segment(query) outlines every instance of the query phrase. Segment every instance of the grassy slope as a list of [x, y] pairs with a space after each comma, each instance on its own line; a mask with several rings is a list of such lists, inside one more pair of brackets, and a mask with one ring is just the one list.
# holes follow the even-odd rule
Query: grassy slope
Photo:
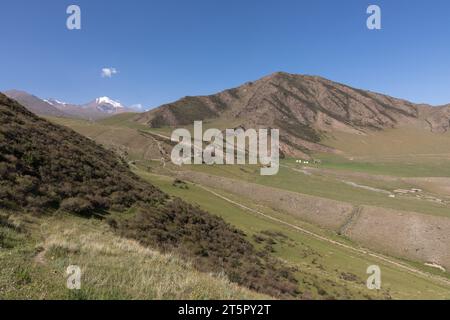
[[[68, 215], [55, 217], [36, 218], [20, 215], [11, 220], [23, 230], [15, 230], [10, 226], [0, 225], [0, 263], [2, 272], [0, 274], [0, 299], [256, 299], [267, 298], [231, 283], [221, 275], [214, 276], [196, 271], [192, 266], [173, 255], [164, 255], [141, 246], [137, 242], [119, 237], [108, 229], [106, 224], [94, 219], [89, 220]], [[65, 271], [68, 265], [79, 265], [82, 270], [82, 289], [78, 291], [71, 291], [66, 288], [66, 278]]]
[[[366, 278], [365, 268], [374, 262], [320, 242], [269, 221], [250, 215], [246, 212], [200, 190], [191, 185], [188, 190], [174, 187], [170, 179], [153, 175], [150, 180], [169, 193], [180, 196], [188, 201], [194, 202], [243, 230], [251, 236], [263, 230], [280, 230], [294, 241], [294, 246], [279, 244], [275, 245], [277, 255], [300, 267], [304, 278], [301, 282], [304, 287], [312, 292], [316, 297], [320, 296], [319, 291], [323, 294], [338, 297], [364, 297], [367, 291], [363, 285], [341, 280], [340, 270], [345, 270], [356, 275], [359, 282]], [[407, 199], [390, 199], [385, 195], [351, 187], [332, 178], [308, 176], [283, 167], [276, 177], [261, 177], [258, 173], [259, 168], [248, 166], [244, 167], [234, 166], [190, 166], [189, 170], [195, 170], [240, 179], [307, 194], [317, 195], [333, 199], [342, 200], [358, 204], [370, 204], [404, 210], [409, 210], [438, 215], [448, 215], [448, 209], [436, 204]], [[406, 154], [412, 149], [406, 149], [398, 154], [385, 154], [384, 149], [368, 148], [379, 151], [367, 157], [363, 157], [364, 151], [352, 160], [347, 157], [319, 155], [324, 161], [321, 167], [336, 169], [345, 172], [360, 172], [398, 176], [446, 176], [448, 162], [445, 153], [430, 155], [426, 154], [416, 157]], [[383, 270], [383, 282], [389, 289], [391, 295], [395, 298], [450, 298], [448, 289], [391, 267], [385, 266]], [[349, 143], [349, 150], [358, 150], [357, 140], [354, 145], [339, 136], [334, 145]], [[386, 138], [375, 137], [373, 143], [380, 140], [379, 145], [383, 147], [395, 133], [391, 131]], [[110, 129], [125, 127], [129, 128], [129, 124], [114, 120]], [[429, 140], [425, 139], [417, 152], [429, 152], [434, 150], [426, 149]], [[404, 187], [395, 183], [382, 183], [383, 187], [394, 188]], [[293, 159], [288, 159], [282, 164], [290, 166], [294, 164]], [[170, 136], [170, 132], [163, 128], [159, 132]], [[86, 128], [82, 125], [78, 127], [79, 132], [84, 133]], [[445, 144], [447, 140], [443, 137], [441, 143]], [[405, 132], [405, 138], [411, 133]], [[271, 214], [280, 215], [280, 213], [271, 212]], [[246, 203], [245, 199], [238, 200]], [[255, 204], [247, 203], [250, 207]], [[327, 144], [332, 144], [330, 139]]]
[[[324, 143], [347, 152], [346, 156], [339, 156], [326, 154], [316, 155], [324, 161], [319, 167], [348, 172], [359, 172], [371, 174], [383, 174], [400, 177], [450, 176], [450, 154], [450, 134], [445, 135], [433, 134], [417, 128], [403, 128], [375, 133], [365, 136], [358, 136], [342, 133], [335, 134], [336, 138], [328, 138]], [[258, 168], [250, 166], [189, 166], [189, 170], [198, 170], [212, 174], [241, 179], [252, 182], [306, 194], [359, 204], [371, 205], [407, 211], [415, 211], [428, 214], [449, 216], [449, 208], [440, 204], [412, 199], [391, 199], [386, 195], [350, 186], [332, 177], [307, 176], [284, 167], [280, 167], [280, 172], [275, 176], [265, 177], [259, 175]], [[70, 127], [83, 134], [90, 136], [101, 143], [126, 146], [130, 154], [128, 158], [142, 160], [152, 142], [138, 134], [138, 130], [151, 130], [143, 126], [130, 121], [130, 115], [120, 115], [102, 121], [99, 125], [76, 120], [53, 119], [59, 123]], [[383, 188], [390, 191], [408, 186], [400, 184], [384, 182], [380, 185], [370, 181], [363, 181], [370, 186]], [[170, 136], [170, 131], [167, 127], [152, 131]], [[282, 161], [283, 165], [295, 166], [294, 159], [287, 159]], [[224, 126], [226, 124], [214, 123], [206, 123], [203, 127], [208, 128], [212, 125]], [[418, 153], [422, 156], [411, 156], [410, 152]], [[430, 156], [429, 152], [439, 152], [435, 154]], [[354, 157], [353, 161], [348, 159]]]
[[[243, 167], [239, 166], [183, 166], [184, 169], [198, 171], [220, 176], [243, 180], [268, 186], [320, 197], [343, 201], [359, 205], [361, 204], [377, 206], [408, 211], [414, 211], [422, 213], [450, 217], [449, 208], [444, 205], [412, 199], [391, 199], [385, 194], [375, 192], [353, 187], [339, 180], [329, 176], [306, 175], [285, 167], [287, 165], [294, 168], [292, 160], [283, 161], [278, 174], [274, 176], [261, 176], [257, 167], [247, 166]], [[391, 191], [403, 186], [390, 183], [384, 183], [383, 187]], [[375, 187], [379, 185], [372, 185]]]
[[[138, 130], [143, 128], [143, 126], [129, 122], [123, 119], [131, 116], [125, 113], [118, 118], [115, 117], [106, 119], [99, 122], [91, 122], [83, 120], [58, 118], [46, 118], [49, 120], [58, 124], [68, 127], [81, 134], [90, 138], [112, 150], [131, 160], [151, 159], [155, 158], [159, 154], [151, 152], [151, 150], [158, 150], [153, 140], [140, 134]], [[116, 122], [120, 122], [122, 125], [115, 125]]]
[[[402, 127], [404, 128], [393, 129], [372, 133], [362, 136], [343, 133], [336, 133], [322, 142], [344, 152], [346, 157], [339, 157], [327, 155], [317, 155], [325, 160], [324, 166], [332, 168], [347, 170], [353, 170], [378, 174], [386, 174], [396, 176], [419, 177], [443, 176], [450, 177], [450, 133], [442, 134], [432, 133], [424, 129], [413, 127]], [[353, 161], [348, 160], [353, 157]]]
[[433, 154], [437, 155], [442, 154], [450, 155], [450, 133], [443, 134], [437, 133], [433, 133], [427, 130], [417, 127], [410, 126], [369, 133], [365, 135], [357, 135], [339, 132], [334, 133], [332, 136], [322, 142], [328, 145], [333, 146], [351, 155], [356, 156], [372, 157], [387, 156], [396, 156], [416, 154]]
[[[173, 185], [171, 178], [149, 174], [141, 171], [139, 174], [149, 179], [167, 193], [177, 195], [188, 201], [199, 204], [203, 208], [222, 217], [228, 222], [246, 232], [249, 237], [266, 230], [281, 232], [289, 237], [292, 241], [275, 245], [276, 255], [299, 269], [298, 275], [302, 290], [311, 292], [315, 298], [385, 298], [388, 294], [395, 299], [448, 299], [450, 295], [450, 289], [408, 273], [374, 259], [351, 252], [345, 249], [328, 244], [298, 232], [288, 227], [252, 214], [206, 192], [195, 185], [189, 184], [189, 189], [183, 189]], [[367, 289], [364, 282], [367, 277], [365, 273], [367, 267], [373, 264], [381, 265], [384, 291], [376, 293]], [[332, 234], [301, 222], [290, 217], [263, 207], [249, 203], [244, 199], [217, 191], [221, 194], [274, 216], [303, 227], [334, 237]], [[342, 279], [343, 274], [352, 274], [356, 276], [357, 280], [353, 282]]]
[[127, 126], [134, 128], [139, 128], [140, 126], [139, 124], [131, 120], [138, 114], [136, 113], [122, 113], [105, 119], [99, 120], [98, 123], [105, 125], [115, 125], [119, 124], [123, 126], [124, 124]]

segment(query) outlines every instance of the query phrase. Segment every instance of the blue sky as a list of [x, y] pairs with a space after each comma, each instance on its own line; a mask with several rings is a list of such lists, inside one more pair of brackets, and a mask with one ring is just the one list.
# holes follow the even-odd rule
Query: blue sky
[[[386, 1], [344, 0], [340, 1], [322, 0], [270, 0], [113, 0], [44, 0], [40, 1], [18, 0], [0, 0], [2, 15], [0, 22], [0, 90], [22, 89], [44, 98], [51, 97], [75, 103], [83, 103], [100, 96], [108, 96], [127, 105], [138, 104], [150, 107], [173, 101], [183, 96], [214, 93], [261, 77], [276, 71], [318, 75], [353, 86], [383, 93], [417, 102], [440, 104], [450, 103], [450, 0], [392, 0]], [[80, 5], [82, 12], [82, 30], [69, 32], [66, 27], [66, 7], [71, 4]], [[366, 9], [371, 4], [378, 4], [382, 11], [382, 31], [371, 31], [366, 28]], [[119, 72], [110, 78], [101, 77], [101, 68], [114, 67]]]

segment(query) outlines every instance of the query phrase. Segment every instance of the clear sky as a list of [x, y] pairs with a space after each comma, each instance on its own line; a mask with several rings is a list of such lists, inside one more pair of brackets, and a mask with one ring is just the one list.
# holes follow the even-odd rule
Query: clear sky
[[[94, 0], [0, 0], [0, 90], [16, 88], [24, 90], [44, 98], [50, 97], [74, 103], [83, 103], [100, 96], [108, 96], [127, 105], [141, 104], [147, 107], [154, 107], [188, 95], [211, 94], [261, 77], [276, 71], [318, 75], [353, 86], [383, 93], [417, 102], [436, 104], [450, 103], [450, 0], [341, 0], [143, 0], [114, 1]], [[66, 28], [66, 9], [71, 3], [81, 6], [82, 30], [70, 31]], [[378, 4], [382, 11], [382, 30], [368, 30], [366, 26], [366, 9], [371, 4]], [[109, 77], [101, 77], [102, 68], [115, 68], [117, 72]]]

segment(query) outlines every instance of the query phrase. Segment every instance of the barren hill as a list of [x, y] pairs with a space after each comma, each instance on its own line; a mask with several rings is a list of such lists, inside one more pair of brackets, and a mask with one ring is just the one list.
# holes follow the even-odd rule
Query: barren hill
[[316, 76], [297, 75], [279, 72], [253, 82], [209, 96], [187, 97], [137, 116], [134, 120], [152, 127], [177, 126], [191, 125], [196, 120], [205, 120], [227, 122], [246, 128], [279, 128], [281, 132], [281, 149], [284, 153], [294, 155], [317, 151], [332, 151], [320, 143], [323, 136], [336, 130], [358, 134], [373, 130], [381, 130], [409, 124], [414, 124], [435, 132], [445, 132], [449, 129], [450, 107], [433, 107], [428, 105], [418, 104], [380, 94], [353, 88]]

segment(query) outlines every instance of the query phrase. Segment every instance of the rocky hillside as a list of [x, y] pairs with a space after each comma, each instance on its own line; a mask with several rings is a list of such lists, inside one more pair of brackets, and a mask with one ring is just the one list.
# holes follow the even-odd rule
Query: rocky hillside
[[427, 115], [424, 119], [432, 132], [443, 133], [450, 131], [450, 104], [445, 106], [438, 107], [431, 109], [427, 109]]
[[352, 88], [320, 77], [288, 74], [289, 73], [276, 73], [254, 82], [247, 83], [239, 87], [208, 96], [188, 97], [137, 116], [135, 120], [153, 127], [190, 125], [195, 120], [224, 120], [245, 128], [279, 128], [281, 132], [281, 147], [283, 152], [293, 155], [311, 151], [332, 151], [320, 144], [321, 138], [325, 135], [336, 130], [360, 134], [370, 130], [381, 130], [411, 123], [419, 123], [426, 127], [429, 121], [433, 131], [442, 132], [448, 130], [450, 115], [448, 109], [414, 104], [404, 100], [394, 98], [384, 95]]

